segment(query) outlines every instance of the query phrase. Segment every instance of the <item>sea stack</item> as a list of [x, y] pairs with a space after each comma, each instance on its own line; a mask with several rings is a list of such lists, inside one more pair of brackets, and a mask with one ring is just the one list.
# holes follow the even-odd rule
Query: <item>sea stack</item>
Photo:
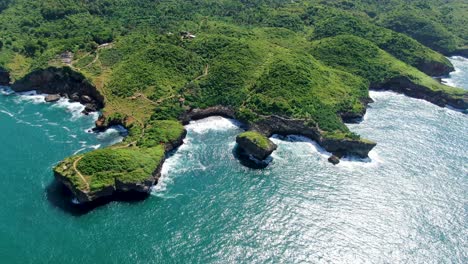
[[273, 143], [273, 142], [263, 135], [257, 132], [252, 131], [248, 131], [238, 135], [236, 141], [240, 148], [245, 151], [246, 154], [255, 158], [256, 159], [261, 161], [266, 159], [273, 151], [277, 149], [277, 145]]

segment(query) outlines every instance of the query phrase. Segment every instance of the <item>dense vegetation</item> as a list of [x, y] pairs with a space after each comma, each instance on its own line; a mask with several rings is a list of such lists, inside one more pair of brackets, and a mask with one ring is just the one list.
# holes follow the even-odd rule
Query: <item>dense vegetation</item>
[[[268, 115], [274, 115], [305, 120], [310, 126], [318, 127], [325, 137], [342, 139], [361, 140], [343, 124], [340, 114], [363, 114], [368, 97], [369, 86], [399, 76], [405, 76], [417, 84], [459, 96], [462, 92], [437, 83], [427, 75], [451, 69], [452, 65], [441, 53], [450, 54], [467, 47], [468, 41], [467, 17], [468, 5], [464, 0], [430, 0], [426, 1], [392, 0], [382, 1], [360, 0], [305, 0], [297, 1], [275, 0], [195, 0], [189, 1], [175, 0], [163, 1], [141, 0], [45, 0], [37, 1], [15, 0], [0, 0], [0, 67], [8, 70], [15, 81], [33, 70], [51, 66], [68, 67], [85, 75], [106, 98], [103, 112], [109, 120], [122, 120], [130, 130], [130, 135], [120, 148], [102, 150], [86, 154], [79, 163], [79, 170], [99, 183], [121, 177], [122, 173], [139, 178], [150, 171], [136, 169], [161, 158], [161, 145], [177, 139], [184, 130], [178, 119], [189, 109], [222, 105], [232, 107], [239, 119], [252, 123]], [[73, 54], [71, 63], [62, 61], [61, 55], [67, 51]], [[135, 159], [126, 169], [116, 165]], [[98, 171], [100, 166], [114, 170]], [[114, 158], [105, 161], [107, 155]]]

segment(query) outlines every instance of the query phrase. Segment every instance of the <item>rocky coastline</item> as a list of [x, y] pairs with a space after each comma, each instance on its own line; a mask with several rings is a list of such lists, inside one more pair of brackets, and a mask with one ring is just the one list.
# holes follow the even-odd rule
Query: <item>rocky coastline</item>
[[449, 106], [457, 109], [464, 110], [468, 109], [468, 93], [466, 93], [462, 96], [456, 96], [446, 93], [442, 91], [438, 91], [432, 90], [427, 87], [420, 85], [416, 84], [406, 77], [403, 76], [399, 77], [393, 78], [382, 83], [375, 84], [371, 84], [370, 89], [379, 91], [380, 90], [390, 90], [395, 92], [400, 93], [413, 98], [422, 99], [432, 103], [438, 106], [443, 107]]
[[22, 92], [36, 90], [37, 92], [51, 95], [48, 100], [51, 102], [57, 100], [58, 96], [67, 98], [73, 102], [79, 102], [85, 106], [83, 113], [87, 114], [91, 112], [95, 112], [104, 107], [104, 98], [96, 88], [82, 74], [75, 71], [68, 67], [59, 68], [49, 67], [49, 68], [33, 71], [21, 79], [16, 81], [11, 85], [11, 89], [17, 92]]
[[0, 67], [0, 85], [5, 85], [5, 86], [10, 84], [10, 75], [8, 71]]
[[418, 64], [416, 68], [417, 68], [421, 71], [430, 76], [444, 76], [455, 70], [455, 68], [449, 63], [450, 64], [446, 64], [436, 61], [423, 61], [419, 63]]
[[[329, 160], [333, 164], [338, 164], [341, 157], [351, 155], [366, 159], [370, 151], [376, 146], [375, 142], [362, 139], [338, 138], [330, 137], [315, 124], [302, 119], [295, 119], [274, 115], [262, 116], [253, 122], [240, 121], [246, 124], [245, 130], [258, 133], [267, 138], [275, 134], [284, 136], [294, 134], [305, 136], [315, 141], [328, 152], [333, 153]], [[49, 94], [47, 100], [53, 102], [64, 96], [72, 101], [80, 102], [86, 106], [84, 114], [104, 108], [104, 98], [94, 86], [82, 75], [67, 67], [63, 68], [50, 67], [46, 69], [34, 71], [12, 84], [12, 89], [17, 92], [35, 90], [39, 92]], [[135, 182], [124, 182], [116, 179], [114, 184], [104, 186], [97, 190], [81, 189], [68, 178], [55, 169], [54, 173], [55, 178], [66, 186], [75, 196], [80, 203], [89, 204], [99, 203], [104, 200], [111, 200], [118, 196], [148, 195], [151, 189], [158, 181], [161, 175], [161, 169], [165, 160], [165, 156], [159, 162], [151, 175], [146, 180]], [[391, 90], [411, 97], [423, 99], [442, 107], [447, 106], [462, 109], [468, 109], [468, 96], [457, 97], [446, 93], [435, 91], [423, 86], [416, 84], [406, 77], [398, 77], [379, 84], [371, 84], [371, 90]], [[195, 108], [187, 110], [179, 119], [184, 126], [192, 120], [197, 120], [213, 116], [220, 116], [228, 118], [239, 119], [234, 109], [224, 106], [215, 106], [202, 109]], [[121, 125], [128, 128], [130, 121], [127, 117], [113, 116], [102, 114], [96, 122], [95, 131], [104, 131], [108, 128], [115, 125]], [[264, 159], [272, 153], [276, 148], [274, 144], [264, 152], [263, 149], [253, 148], [251, 142], [245, 142], [241, 140], [236, 140], [241, 147], [260, 160]], [[345, 122], [358, 122], [364, 115], [368, 104], [373, 100], [368, 98], [362, 102], [366, 107], [359, 113], [338, 113]], [[187, 132], [185, 128], [177, 139], [166, 143], [164, 147], [166, 154], [182, 145]], [[0, 81], [9, 82], [9, 74], [0, 71]]]

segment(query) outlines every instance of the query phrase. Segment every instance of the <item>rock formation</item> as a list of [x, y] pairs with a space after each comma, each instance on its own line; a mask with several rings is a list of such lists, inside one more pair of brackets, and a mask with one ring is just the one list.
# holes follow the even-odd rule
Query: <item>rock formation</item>
[[443, 91], [436, 91], [424, 86], [416, 84], [407, 77], [402, 76], [400, 77], [393, 78], [383, 83], [379, 84], [372, 84], [370, 89], [377, 90], [389, 90], [404, 94], [410, 97], [426, 100], [427, 101], [442, 107], [449, 106], [459, 109], [463, 110], [468, 109], [468, 97], [467, 93], [462, 94], [458, 95], [450, 94]]
[[46, 96], [44, 100], [47, 102], [55, 102], [59, 100], [61, 99], [59, 98], [61, 98], [59, 94], [50, 94]]
[[239, 147], [244, 150], [247, 155], [251, 156], [260, 161], [265, 160], [269, 156], [270, 156], [273, 151], [277, 149], [277, 145], [270, 140], [264, 136], [256, 132], [249, 131], [241, 134], [236, 137], [236, 141]]
[[86, 106], [85, 113], [91, 112], [100, 109], [104, 106], [104, 98], [94, 86], [80, 73], [74, 71], [68, 67], [59, 68], [50, 67], [48, 68], [34, 71], [12, 84], [11, 88], [17, 92], [36, 90], [41, 93], [52, 94], [58, 94], [69, 98], [73, 101], [78, 101]]
[[8, 72], [4, 69], [0, 67], [0, 85], [9, 85], [10, 81], [10, 76]]

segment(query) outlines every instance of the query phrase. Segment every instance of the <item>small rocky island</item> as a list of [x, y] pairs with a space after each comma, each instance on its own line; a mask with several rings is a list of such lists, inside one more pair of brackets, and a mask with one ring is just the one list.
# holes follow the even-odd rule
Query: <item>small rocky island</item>
[[252, 131], [248, 131], [238, 135], [236, 138], [236, 141], [239, 147], [246, 152], [246, 154], [254, 158], [259, 161], [263, 161], [269, 156], [270, 156], [273, 151], [277, 149], [277, 145], [273, 143], [273, 142], [263, 135], [257, 132]]

